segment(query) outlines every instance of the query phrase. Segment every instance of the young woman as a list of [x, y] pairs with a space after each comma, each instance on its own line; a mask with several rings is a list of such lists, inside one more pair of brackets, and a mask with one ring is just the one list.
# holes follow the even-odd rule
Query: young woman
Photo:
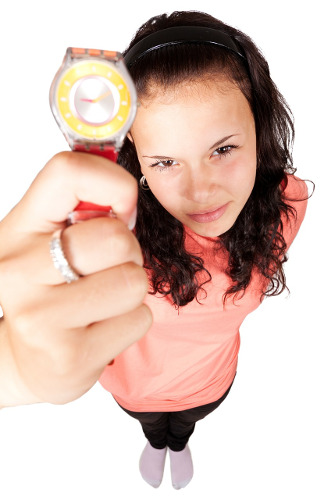
[[137, 180], [140, 186], [136, 235], [143, 251], [145, 267], [149, 276], [150, 288], [146, 301], [153, 313], [154, 323], [148, 334], [117, 357], [104, 372], [100, 381], [125, 411], [140, 422], [148, 441], [140, 460], [140, 470], [144, 479], [155, 488], [161, 483], [167, 449], [169, 449], [173, 486], [178, 489], [187, 485], [194, 473], [188, 442], [196, 423], [218, 407], [228, 394], [236, 373], [240, 325], [248, 313], [258, 307], [265, 296], [279, 294], [287, 287], [283, 267], [287, 251], [304, 217], [307, 194], [305, 184], [295, 177], [290, 150], [293, 128], [289, 109], [270, 77], [268, 65], [250, 38], [208, 15], [196, 12], [176, 12], [153, 18], [140, 28], [124, 55], [137, 89], [140, 103], [136, 119], [120, 156], [120, 162]]
[[[205, 14], [176, 12], [151, 19], [139, 30], [126, 53], [126, 61], [136, 85], [141, 104], [136, 119], [120, 155], [121, 168], [103, 158], [77, 153], [62, 153], [50, 160], [21, 201], [0, 224], [0, 300], [4, 315], [0, 323], [0, 407], [46, 401], [61, 404], [81, 396], [99, 379], [124, 410], [140, 422], [148, 441], [140, 461], [140, 470], [144, 479], [155, 488], [161, 483], [166, 453], [169, 448], [173, 486], [178, 489], [186, 486], [192, 478], [193, 468], [188, 442], [197, 421], [209, 414], [225, 399], [236, 375], [240, 325], [248, 313], [258, 307], [265, 296], [280, 294], [286, 287], [283, 267], [287, 252], [304, 217], [307, 194], [305, 184], [295, 177], [290, 150], [293, 137], [293, 124], [288, 107], [270, 78], [268, 65], [252, 41], [244, 34]], [[98, 218], [66, 228], [66, 216], [82, 198], [101, 205], [112, 205], [119, 218]], [[53, 233], [61, 229], [62, 245], [68, 261], [81, 277], [69, 286], [52, 264], [48, 245]], [[127, 226], [132, 228], [137, 198], [136, 184], [140, 185], [135, 238]]]

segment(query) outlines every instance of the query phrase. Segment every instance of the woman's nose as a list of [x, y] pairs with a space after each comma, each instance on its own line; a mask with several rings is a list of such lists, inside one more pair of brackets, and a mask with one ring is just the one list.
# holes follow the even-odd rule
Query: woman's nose
[[204, 164], [199, 167], [187, 169], [182, 178], [183, 190], [183, 196], [187, 199], [195, 202], [199, 204], [204, 204], [211, 203], [217, 189], [217, 185], [214, 178], [207, 165]]

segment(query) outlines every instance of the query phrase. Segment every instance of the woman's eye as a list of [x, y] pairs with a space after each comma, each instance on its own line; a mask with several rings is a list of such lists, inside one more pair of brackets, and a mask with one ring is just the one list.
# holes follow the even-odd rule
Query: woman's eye
[[150, 166], [152, 167], [156, 167], [160, 169], [166, 169], [171, 167], [177, 164], [178, 163], [174, 160], [170, 160], [172, 159], [168, 160], [160, 160]]
[[225, 156], [232, 153], [231, 152], [232, 150], [238, 148], [238, 146], [233, 145], [229, 145], [227, 146], [223, 146], [218, 148], [213, 152], [211, 156], [216, 156], [220, 157]]

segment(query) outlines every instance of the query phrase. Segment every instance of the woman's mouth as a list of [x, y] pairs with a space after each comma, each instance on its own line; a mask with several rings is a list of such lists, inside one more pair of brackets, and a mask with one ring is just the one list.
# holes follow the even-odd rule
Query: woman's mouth
[[228, 206], [228, 203], [216, 209], [210, 210], [206, 212], [187, 214], [190, 218], [196, 222], [201, 223], [205, 223], [214, 221], [221, 217], [225, 212]]

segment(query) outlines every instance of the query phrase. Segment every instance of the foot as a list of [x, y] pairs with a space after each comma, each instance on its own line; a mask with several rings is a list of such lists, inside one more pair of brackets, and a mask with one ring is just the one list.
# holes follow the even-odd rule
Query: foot
[[170, 450], [169, 451], [171, 470], [172, 485], [177, 490], [185, 487], [191, 480], [193, 476], [193, 464], [190, 450], [187, 444], [185, 449], [181, 451], [177, 452]]
[[140, 460], [139, 467], [141, 475], [146, 482], [155, 488], [159, 487], [162, 481], [164, 470], [165, 460], [166, 456], [167, 448], [161, 449], [157, 449], [152, 447], [148, 441], [147, 444], [142, 453]]

